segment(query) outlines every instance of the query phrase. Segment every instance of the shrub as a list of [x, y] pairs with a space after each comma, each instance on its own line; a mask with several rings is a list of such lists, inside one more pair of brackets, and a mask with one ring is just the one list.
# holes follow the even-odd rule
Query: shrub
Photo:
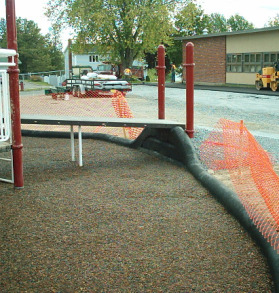
[[[154, 67], [153, 69], [148, 69], [148, 73], [149, 81], [154, 82], [158, 81], [157, 71]], [[146, 80], [147, 82], [147, 79]]]
[[31, 77], [30, 75], [30, 80], [34, 82], [42, 82], [43, 80], [41, 76], [36, 75], [32, 75]]

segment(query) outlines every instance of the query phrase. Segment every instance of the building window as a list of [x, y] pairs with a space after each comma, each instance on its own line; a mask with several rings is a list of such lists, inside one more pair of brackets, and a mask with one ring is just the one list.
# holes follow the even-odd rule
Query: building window
[[250, 53], [248, 54], [244, 54], [243, 71], [244, 72], [251, 73], [255, 73], [259, 71], [262, 67], [261, 62], [261, 53]]
[[98, 62], [99, 60], [99, 56], [97, 55], [90, 55], [89, 58], [89, 62]]
[[226, 69], [227, 67], [227, 72], [236, 72], [255, 73], [260, 71], [262, 67], [272, 67], [277, 60], [279, 60], [279, 52], [274, 52], [270, 53], [266, 52], [261, 53], [260, 52], [256, 53], [245, 53], [239, 54], [235, 53], [231, 54], [227, 54], [227, 62]]
[[242, 54], [227, 54], [227, 72], [241, 72], [242, 70]]
[[279, 52], [275, 53], [274, 52], [272, 53], [264, 53], [264, 58], [263, 67], [270, 67], [274, 66], [274, 63], [279, 60]]

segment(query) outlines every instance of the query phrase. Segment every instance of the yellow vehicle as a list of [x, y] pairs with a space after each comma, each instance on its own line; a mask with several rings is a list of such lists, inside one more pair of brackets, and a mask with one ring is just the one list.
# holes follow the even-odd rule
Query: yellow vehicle
[[261, 90], [263, 88], [271, 88], [272, 91], [275, 91], [279, 89], [279, 61], [274, 64], [274, 67], [268, 67], [262, 68], [262, 70], [258, 73], [256, 75], [255, 85], [257, 90]]

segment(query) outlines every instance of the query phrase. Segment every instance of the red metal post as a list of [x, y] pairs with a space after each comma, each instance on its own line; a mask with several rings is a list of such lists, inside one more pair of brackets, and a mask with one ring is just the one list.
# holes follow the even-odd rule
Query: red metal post
[[[23, 147], [21, 137], [21, 125], [20, 112], [19, 89], [19, 77], [18, 60], [18, 56], [15, 56], [15, 60], [16, 66], [11, 67], [8, 69], [9, 77], [9, 82], [11, 102], [11, 112], [12, 126], [13, 140], [12, 145], [13, 155], [14, 177], [14, 187], [19, 188], [23, 188], [24, 184], [23, 177], [23, 172], [22, 149]], [[7, 45], [8, 49], [13, 49], [17, 51], [17, 38], [16, 25], [15, 4], [15, 0], [6, 0], [6, 13], [7, 35]]]
[[22, 80], [20, 83], [20, 90], [23, 91], [24, 91], [24, 84]]
[[194, 138], [194, 65], [195, 67], [194, 60], [194, 45], [191, 41], [186, 44], [186, 63], [182, 65], [186, 68], [186, 122], [186, 132], [190, 138]]
[[161, 119], [165, 119], [165, 67], [165, 48], [163, 45], [159, 45], [158, 50], [158, 66], [156, 67], [158, 75], [158, 118]]

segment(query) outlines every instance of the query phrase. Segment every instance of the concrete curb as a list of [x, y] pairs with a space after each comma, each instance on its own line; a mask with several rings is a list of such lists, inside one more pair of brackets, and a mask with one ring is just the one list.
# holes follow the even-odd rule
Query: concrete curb
[[[262, 250], [267, 259], [274, 282], [275, 286], [275, 292], [279, 292], [279, 255], [267, 241], [259, 231], [253, 222], [250, 218], [238, 197], [235, 193], [214, 177], [209, 174], [202, 166], [197, 156], [191, 141], [182, 128], [178, 127], [171, 129], [154, 129], [146, 127], [137, 139], [132, 141], [106, 134], [90, 133], [83, 133], [83, 138], [88, 138], [101, 140], [136, 149], [141, 148], [158, 153], [162, 155], [175, 160], [181, 163], [227, 210], [230, 214], [234, 216], [256, 242]], [[26, 136], [57, 138], [70, 138], [69, 133], [59, 132], [22, 130], [22, 134]]]

